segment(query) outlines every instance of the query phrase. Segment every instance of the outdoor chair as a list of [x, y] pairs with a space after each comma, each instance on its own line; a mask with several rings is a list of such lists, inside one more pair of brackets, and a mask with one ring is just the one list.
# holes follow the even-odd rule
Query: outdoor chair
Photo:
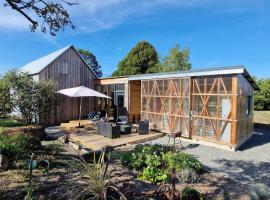
[[148, 134], [149, 134], [149, 121], [147, 120], [143, 120], [145, 121], [140, 121], [133, 125], [136, 127], [136, 131], [139, 135]]
[[88, 115], [88, 119], [91, 120], [95, 119], [96, 113], [97, 112], [90, 112]]
[[127, 125], [128, 123], [128, 113], [126, 108], [124, 107], [120, 108], [122, 107], [119, 107], [117, 112], [117, 116], [116, 123], [118, 125]]
[[120, 136], [120, 126], [114, 126], [110, 123], [103, 120], [99, 120], [97, 123], [97, 134], [113, 139], [115, 138], [119, 138]]
[[178, 138], [182, 149], [182, 144], [181, 140], [182, 132], [174, 132], [176, 133], [172, 133], [168, 135], [169, 138], [167, 146], [169, 146], [170, 139], [173, 138], [174, 142], [174, 146], [175, 146], [175, 142], [176, 138]]
[[88, 115], [88, 119], [91, 121], [98, 121], [102, 119], [102, 120], [106, 120], [107, 118], [107, 114], [106, 110], [101, 110], [101, 111], [94, 114], [94, 112], [89, 113]]

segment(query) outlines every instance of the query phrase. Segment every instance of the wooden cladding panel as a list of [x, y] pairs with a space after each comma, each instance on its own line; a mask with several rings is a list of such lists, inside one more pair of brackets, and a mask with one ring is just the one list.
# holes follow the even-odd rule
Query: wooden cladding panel
[[[238, 144], [237, 143], [237, 121], [235, 121], [231, 123], [231, 143], [234, 145]], [[233, 120], [237, 120], [237, 101], [238, 97], [239, 96], [235, 95], [233, 96], [232, 97], [232, 108], [234, 109], [231, 109], [231, 117]], [[232, 92], [233, 94], [237, 94], [238, 83], [238, 79], [236, 75], [233, 75], [232, 80]]]
[[129, 116], [129, 121], [131, 121], [131, 122], [138, 119], [140, 114], [141, 114], [141, 81], [130, 81], [129, 84], [129, 110], [128, 108]]
[[237, 94], [237, 77], [233, 75], [226, 75], [222, 76], [214, 76], [196, 77], [192, 78], [193, 85], [192, 98], [192, 137], [195, 138], [199, 137], [208, 140], [218, 141], [229, 145], [236, 144], [237, 140], [235, 139], [237, 134], [236, 127], [237, 120], [236, 116], [237, 108], [236, 104]]
[[[74, 87], [79, 86], [85, 86], [94, 89], [94, 82], [95, 76], [89, 68], [81, 59], [77, 53], [73, 48], [69, 48], [68, 50], [61, 55], [53, 62], [48, 66], [41, 71], [39, 75], [39, 80], [53, 80], [58, 84], [58, 89], [62, 89]], [[57, 103], [55, 109], [54, 119], [54, 123], [66, 122], [73, 119], [78, 119], [79, 111], [79, 105], [80, 103], [79, 98], [73, 98], [58, 94]], [[86, 117], [88, 113], [94, 109], [93, 97], [84, 97], [82, 107], [82, 116]]]
[[141, 85], [142, 101], [142, 110], [141, 114], [143, 119], [148, 119], [152, 128], [160, 131], [169, 133], [182, 131], [184, 136], [189, 137], [189, 115], [190, 95], [189, 97], [190, 78], [178, 78], [174, 79], [167, 79], [147, 80], [143, 80]]
[[[254, 106], [254, 102], [253, 95], [254, 91], [252, 87], [248, 81], [241, 75], [237, 75], [238, 81], [238, 88], [237, 86], [238, 92], [238, 98], [237, 105], [238, 111], [237, 109], [238, 128], [237, 126], [238, 133], [237, 137], [238, 141], [238, 143], [240, 143], [250, 137], [250, 136], [253, 132], [253, 118], [254, 112], [253, 114]], [[251, 102], [250, 109], [250, 113], [247, 113], [248, 104], [247, 106], [247, 102], [249, 97]]]

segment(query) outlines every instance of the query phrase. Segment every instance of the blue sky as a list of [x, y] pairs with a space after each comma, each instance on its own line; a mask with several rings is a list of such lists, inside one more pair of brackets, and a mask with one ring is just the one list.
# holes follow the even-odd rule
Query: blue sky
[[105, 75], [109, 75], [116, 68], [118, 63], [138, 41], [145, 40], [154, 45], [161, 57], [165, 56], [170, 48], [176, 44], [190, 48], [190, 58], [193, 68], [211, 67], [244, 64], [251, 74], [260, 77], [270, 77], [270, 0], [191, 0], [187, 1], [179, 0], [109, 0], [105, 1], [95, 0], [78, 0], [79, 5], [67, 8], [76, 27], [75, 31], [68, 29], [54, 37], [37, 32], [33, 33], [29, 31], [27, 21], [9, 8], [0, 7], [0, 73], [3, 73], [9, 69], [22, 66], [28, 62], [72, 43], [75, 47], [87, 49], [93, 52], [102, 66]]

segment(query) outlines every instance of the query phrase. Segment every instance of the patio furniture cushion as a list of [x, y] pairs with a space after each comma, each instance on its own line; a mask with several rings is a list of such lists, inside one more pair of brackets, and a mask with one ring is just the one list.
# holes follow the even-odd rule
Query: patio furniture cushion
[[93, 120], [95, 118], [96, 114], [96, 112], [90, 112], [88, 115], [88, 119], [91, 120]]
[[128, 116], [118, 116], [117, 121], [116, 119], [116, 124], [119, 125], [127, 125], [128, 123]]
[[89, 118], [89, 117], [87, 118], [91, 121], [98, 121], [102, 119], [104, 120], [107, 119], [107, 114], [106, 110], [101, 110], [101, 112], [97, 112], [94, 117], [92, 115], [94, 114], [91, 113], [91, 117], [93, 117], [93, 118]]

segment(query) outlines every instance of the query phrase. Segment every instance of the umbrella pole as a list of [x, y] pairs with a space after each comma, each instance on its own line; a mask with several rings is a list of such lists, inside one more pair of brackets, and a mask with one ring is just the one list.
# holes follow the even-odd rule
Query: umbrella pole
[[80, 128], [81, 115], [82, 101], [82, 97], [80, 97], [80, 106], [79, 119], [79, 126]]

